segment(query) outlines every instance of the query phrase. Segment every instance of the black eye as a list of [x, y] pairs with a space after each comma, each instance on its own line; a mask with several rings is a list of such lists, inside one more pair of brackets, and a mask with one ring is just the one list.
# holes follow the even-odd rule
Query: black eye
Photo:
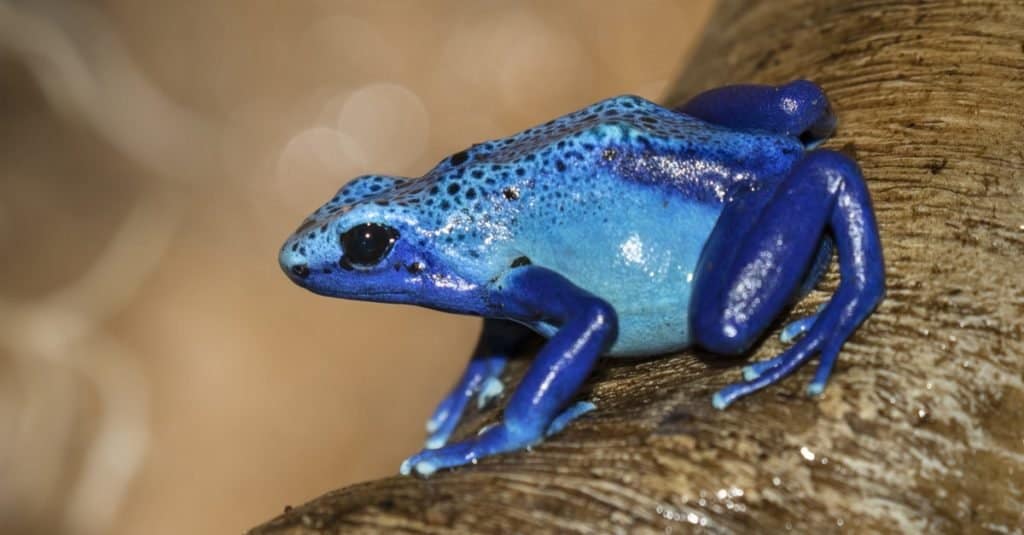
[[342, 262], [357, 266], [368, 267], [378, 264], [387, 254], [391, 249], [399, 234], [394, 228], [374, 223], [365, 223], [353, 227], [341, 235], [340, 239], [343, 252]]

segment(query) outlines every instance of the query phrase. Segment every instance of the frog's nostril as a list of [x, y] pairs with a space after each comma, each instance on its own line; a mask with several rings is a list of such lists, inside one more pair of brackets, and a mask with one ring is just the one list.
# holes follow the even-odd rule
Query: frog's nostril
[[305, 279], [309, 276], [311, 272], [308, 266], [306, 256], [295, 250], [297, 248], [290, 242], [286, 242], [282, 248], [279, 255], [279, 263], [281, 268], [288, 276], [294, 280], [300, 280]]
[[290, 267], [290, 272], [300, 279], [304, 279], [308, 277], [310, 273], [309, 267], [305, 264], [295, 264]]

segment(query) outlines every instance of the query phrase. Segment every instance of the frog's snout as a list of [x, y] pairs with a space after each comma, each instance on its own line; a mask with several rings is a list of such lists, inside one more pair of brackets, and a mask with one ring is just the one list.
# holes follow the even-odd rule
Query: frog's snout
[[309, 276], [310, 272], [306, 257], [288, 242], [282, 248], [279, 255], [279, 265], [288, 277], [297, 283], [300, 283]]

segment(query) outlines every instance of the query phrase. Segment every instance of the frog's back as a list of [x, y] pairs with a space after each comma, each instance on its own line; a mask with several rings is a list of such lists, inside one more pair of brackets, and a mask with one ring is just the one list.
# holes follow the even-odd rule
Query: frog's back
[[764, 132], [742, 132], [710, 124], [635, 96], [626, 95], [608, 99], [509, 137], [479, 146], [484, 149], [478, 155], [479, 161], [530, 167], [536, 172], [547, 167], [552, 180], [559, 181], [569, 167], [604, 168], [622, 180], [659, 185], [673, 189], [688, 198], [702, 202], [721, 203], [731, 187], [740, 182], [784, 176], [804, 147], [795, 139]]
[[796, 139], [765, 132], [736, 131], [710, 124], [636, 96], [625, 95], [608, 99], [506, 138], [476, 144], [443, 160], [421, 179], [402, 181], [391, 191], [374, 194], [399, 203], [410, 201], [418, 203], [438, 194], [448, 193], [449, 199], [438, 198], [437, 203], [447, 207], [479, 204], [487, 196], [474, 193], [499, 192], [507, 198], [510, 191], [538, 190], [560, 192], [597, 185], [587, 183], [589, 177], [601, 172], [620, 181], [640, 184], [699, 202], [720, 205], [734, 186], [784, 176], [804, 148]]

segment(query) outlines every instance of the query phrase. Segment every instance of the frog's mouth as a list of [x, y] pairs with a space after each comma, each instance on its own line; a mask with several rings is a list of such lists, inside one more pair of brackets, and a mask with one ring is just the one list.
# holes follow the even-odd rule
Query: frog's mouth
[[[355, 300], [415, 305], [454, 313], [477, 314], [487, 309], [486, 304], [487, 284], [482, 284], [447, 267], [452, 263], [418, 246], [410, 240], [396, 239], [399, 233], [384, 228], [384, 247], [373, 240], [373, 232], [363, 225], [354, 227], [360, 231], [354, 237], [345, 235], [353, 230], [341, 234], [342, 247], [335, 248], [322, 244], [296, 241], [294, 237], [285, 243], [279, 253], [279, 266], [293, 283], [319, 295]], [[368, 258], [376, 263], [371, 266], [369, 261], [362, 262]], [[356, 246], [364, 246], [364, 250], [357, 250]]]
[[316, 294], [328, 297], [342, 297], [346, 299], [362, 301], [390, 303], [409, 303], [414, 301], [413, 296], [409, 292], [401, 291], [375, 291], [371, 290], [354, 293], [345, 293], [341, 294], [335, 289], [327, 285], [307, 284], [299, 284], [308, 290]]

